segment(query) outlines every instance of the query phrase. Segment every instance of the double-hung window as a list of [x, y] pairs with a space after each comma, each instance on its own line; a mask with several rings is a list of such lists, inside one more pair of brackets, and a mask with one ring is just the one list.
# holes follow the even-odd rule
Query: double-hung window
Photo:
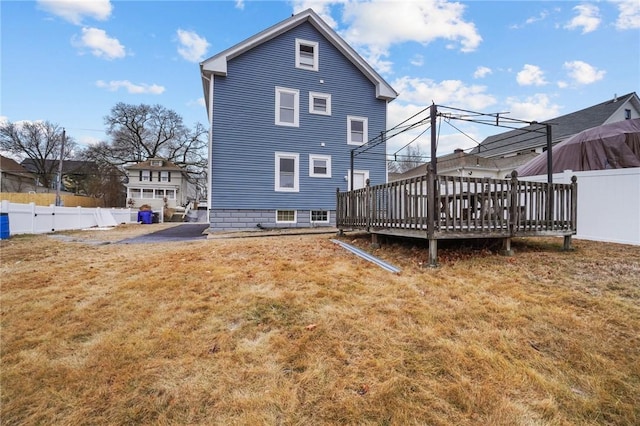
[[312, 177], [331, 178], [331, 156], [311, 154], [309, 156], [309, 176]]
[[291, 89], [280, 87], [275, 87], [275, 124], [284, 126], [299, 127], [299, 91], [295, 89]]
[[309, 113], [314, 114], [327, 115], [331, 116], [331, 95], [329, 94], [314, 92], [309, 92]]
[[140, 181], [151, 181], [151, 171], [149, 170], [144, 170], [140, 171]]
[[275, 152], [275, 191], [282, 192], [299, 192], [299, 154], [295, 153]]
[[347, 119], [347, 143], [353, 145], [362, 145], [368, 141], [368, 120], [366, 117], [348, 116]]
[[168, 171], [160, 171], [159, 174], [159, 181], [164, 182], [170, 182], [171, 180], [170, 172]]
[[296, 39], [296, 56], [296, 68], [318, 71], [318, 42], [309, 41], [300, 39]]
[[311, 210], [310, 213], [310, 220], [312, 224], [315, 223], [329, 223], [329, 212], [325, 210]]

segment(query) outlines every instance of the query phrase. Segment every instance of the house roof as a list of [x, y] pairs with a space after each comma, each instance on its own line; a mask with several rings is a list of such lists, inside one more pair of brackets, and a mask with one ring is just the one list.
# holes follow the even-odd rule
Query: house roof
[[276, 37], [306, 22], [312, 25], [335, 47], [361, 71], [376, 87], [376, 95], [379, 99], [392, 100], [396, 98], [398, 94], [371, 66], [328, 25], [311, 9], [307, 9], [231, 47], [203, 61], [200, 65], [202, 81], [207, 109], [209, 108], [209, 80], [214, 75], [227, 76], [227, 62], [251, 49]]
[[0, 155], [0, 170], [2, 173], [18, 175], [21, 176], [32, 177], [32, 174], [24, 167], [19, 164], [14, 160], [10, 158]]
[[488, 137], [470, 152], [485, 157], [499, 157], [513, 153], [532, 150], [547, 145], [545, 129], [547, 123], [552, 124], [552, 143], [555, 144], [573, 135], [589, 128], [609, 123], [617, 112], [630, 102], [640, 112], [640, 100], [635, 92], [622, 96], [613, 98], [593, 106], [539, 123], [532, 124], [523, 128], [502, 133]]
[[[88, 170], [95, 169], [96, 165], [94, 161], [69, 160], [65, 160], [62, 162], [63, 174], [84, 173]], [[21, 164], [24, 168], [33, 173], [37, 173], [38, 169], [33, 159], [28, 158], [23, 160]], [[57, 173], [58, 167], [58, 160], [46, 159], [44, 164], [46, 170], [51, 170]]]
[[[145, 161], [123, 167], [128, 170], [144, 170], [167, 171], [176, 171], [185, 172], [182, 168], [176, 165], [172, 162], [164, 159], [158, 158], [153, 158]], [[151, 165], [151, 161], [162, 161], [162, 166]]]

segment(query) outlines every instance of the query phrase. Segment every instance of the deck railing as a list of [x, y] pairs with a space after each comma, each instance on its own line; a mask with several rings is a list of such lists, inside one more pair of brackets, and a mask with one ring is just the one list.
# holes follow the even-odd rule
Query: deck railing
[[425, 175], [380, 185], [366, 187], [348, 192], [337, 192], [337, 225], [339, 229], [349, 228], [373, 230], [395, 230], [417, 234], [426, 238], [446, 238], [492, 236], [548, 235], [564, 235], [575, 234], [576, 228], [577, 184], [574, 177], [571, 184], [555, 184], [519, 181], [515, 172], [506, 180], [451, 176], [439, 176], [429, 172]]

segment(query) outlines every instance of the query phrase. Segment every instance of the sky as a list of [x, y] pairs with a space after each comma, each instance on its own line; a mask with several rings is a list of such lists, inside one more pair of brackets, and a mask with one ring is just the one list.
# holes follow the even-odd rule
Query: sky
[[[388, 107], [388, 129], [433, 104], [486, 113], [499, 113], [519, 120], [540, 121], [570, 113], [630, 92], [640, 93], [640, 1], [454, 1], [436, 0], [408, 1], [351, 0], [335, 1], [304, 0], [286, 1], [171, 1], [63, 0], [13, 1], [1, 0], [0, 5], [0, 120], [13, 122], [47, 120], [60, 126], [83, 147], [106, 139], [104, 118], [117, 103], [161, 105], [178, 113], [189, 127], [208, 124], [198, 63], [307, 8], [312, 8], [344, 39], [400, 94]], [[456, 148], [471, 149], [488, 136], [506, 130], [474, 123], [440, 127], [438, 156], [452, 152]], [[402, 146], [414, 139], [405, 135], [388, 141], [387, 152], [403, 154]], [[411, 144], [426, 153], [430, 152], [428, 133]]]

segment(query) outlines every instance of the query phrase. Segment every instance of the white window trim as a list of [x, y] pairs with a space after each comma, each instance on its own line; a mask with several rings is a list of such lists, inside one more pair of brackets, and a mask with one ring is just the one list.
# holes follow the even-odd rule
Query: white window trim
[[[309, 113], [314, 114], [320, 115], [331, 116], [331, 94], [322, 93], [316, 92], [309, 92]], [[325, 111], [320, 111], [314, 110], [314, 98], [321, 98], [326, 100], [327, 110]]]
[[[277, 192], [299, 192], [299, 153], [275, 152], [275, 179], [274, 190]], [[294, 188], [284, 188], [280, 187], [280, 158], [292, 158], [295, 160], [294, 167]]]
[[[354, 169], [354, 174], [364, 174], [364, 180], [366, 186], [366, 180], [370, 179], [369, 170], [360, 170]], [[347, 191], [351, 190], [351, 169], [347, 170]], [[354, 187], [354, 190], [359, 189], [361, 188], [358, 188]]]
[[[319, 67], [318, 65], [319, 61], [319, 43], [302, 39], [295, 39], [295, 64], [296, 68], [307, 70], [318, 71]], [[300, 46], [302, 45], [312, 46], [314, 52], [313, 65], [312, 67], [301, 65], [300, 56]]]
[[[275, 86], [275, 125], [294, 127], [299, 127], [299, 90]], [[294, 95], [294, 122], [292, 123], [280, 121], [280, 93], [289, 93]]]
[[326, 211], [327, 213], [327, 220], [325, 221], [315, 221], [312, 219], [313, 215], [312, 214], [314, 210], [311, 210], [309, 213], [310, 223], [319, 223], [323, 224], [330, 223], [330, 211], [328, 210], [315, 210], [318, 211]]
[[149, 170], [142, 170], [141, 176], [140, 179], [141, 182], [151, 182], [152, 180], [152, 172]]
[[[309, 154], [309, 177], [326, 178], [331, 178], [331, 156], [313, 154]], [[327, 174], [316, 174], [314, 171], [314, 159], [325, 160], [327, 164]]]
[[[368, 117], [351, 116], [347, 116], [347, 144], [352, 145], [357, 145], [359, 146], [368, 143]], [[352, 121], [363, 121], [363, 142], [355, 142], [351, 140], [351, 127]]]
[[[275, 222], [278, 224], [282, 223], [286, 223], [290, 224], [293, 223], [297, 223], [297, 210], [292, 210], [280, 209], [275, 211]], [[280, 211], [293, 211], [294, 213], [294, 217], [293, 221], [279, 221], [278, 218], [278, 212]]]

